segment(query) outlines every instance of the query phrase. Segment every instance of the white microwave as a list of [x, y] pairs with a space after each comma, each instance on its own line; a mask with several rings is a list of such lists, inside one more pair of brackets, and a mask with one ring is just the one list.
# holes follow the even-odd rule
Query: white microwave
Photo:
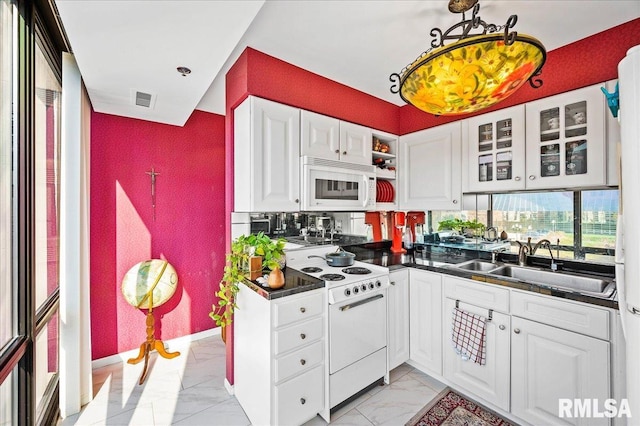
[[302, 196], [301, 211], [356, 211], [375, 210], [376, 196], [376, 183], [375, 166], [348, 163], [332, 160], [302, 156]]

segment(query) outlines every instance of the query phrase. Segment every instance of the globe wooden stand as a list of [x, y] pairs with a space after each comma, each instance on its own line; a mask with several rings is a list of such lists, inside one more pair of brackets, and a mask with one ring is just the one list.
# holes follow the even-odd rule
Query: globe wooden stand
[[180, 355], [180, 352], [167, 352], [164, 347], [164, 345], [161, 340], [155, 339], [155, 320], [151, 307], [146, 316], [146, 327], [147, 337], [145, 342], [141, 344], [138, 357], [129, 359], [127, 362], [130, 364], [136, 364], [144, 359], [144, 367], [139, 382], [140, 386], [144, 383], [148, 370], [148, 365], [149, 355], [151, 351], [156, 350], [160, 356], [167, 359], [171, 359]]
[[136, 364], [144, 359], [144, 367], [139, 382], [141, 386], [144, 382], [148, 372], [148, 368], [149, 354], [155, 349], [163, 358], [170, 359], [180, 356], [180, 352], [167, 352], [161, 340], [155, 340], [155, 319], [153, 313], [153, 292], [163, 274], [168, 263], [165, 262], [153, 285], [138, 304], [137, 306], [139, 309], [147, 299], [149, 300], [148, 309], [146, 316], [146, 332], [147, 336], [145, 342], [141, 344], [138, 356], [127, 361], [130, 364]]

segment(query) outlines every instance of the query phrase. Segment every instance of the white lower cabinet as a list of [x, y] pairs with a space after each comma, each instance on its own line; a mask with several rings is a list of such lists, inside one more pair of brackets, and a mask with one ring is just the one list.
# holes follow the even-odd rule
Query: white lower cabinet
[[389, 277], [391, 285], [388, 291], [388, 342], [387, 346], [388, 352], [388, 356], [389, 370], [395, 368], [409, 359], [410, 353], [409, 344], [410, 340], [409, 331], [409, 269], [404, 268], [399, 270], [391, 272]]
[[[452, 332], [453, 312], [456, 306], [456, 299], [461, 310], [488, 318], [490, 313], [487, 308], [475, 306], [473, 298], [467, 299], [463, 296], [459, 299], [446, 298], [444, 305], [444, 342], [443, 346], [444, 368], [443, 376], [453, 383], [466, 391], [474, 394], [504, 410], [509, 412], [510, 388], [510, 315], [491, 310], [491, 319], [486, 322], [485, 344], [486, 356], [486, 365], [481, 365], [469, 360], [464, 360], [454, 350], [451, 336]], [[490, 293], [494, 290], [501, 292], [507, 290], [499, 289], [492, 289], [481, 284], [469, 284], [473, 286], [481, 286], [483, 290]], [[452, 280], [460, 281], [462, 280], [446, 277], [445, 282], [446, 293]]]
[[300, 425], [319, 414], [326, 414], [326, 370], [325, 365], [326, 305], [324, 288], [269, 301], [245, 285], [240, 285], [237, 301], [239, 308], [234, 313], [234, 393], [252, 424], [261, 425], [275, 424], [280, 425]]
[[[514, 301], [512, 323], [512, 414], [532, 424], [559, 425], [608, 425], [611, 419], [591, 415], [580, 418], [559, 417], [560, 399], [570, 400], [573, 414], [573, 405], [576, 400], [590, 404], [597, 399], [601, 412], [605, 400], [611, 397], [611, 373], [610, 342], [595, 337], [609, 338], [609, 311], [590, 306], [521, 293], [513, 292], [511, 297]], [[580, 330], [580, 333], [569, 330]], [[531, 319], [518, 317], [525, 316]]]
[[438, 375], [442, 375], [442, 275], [440, 274], [412, 268], [409, 272], [410, 280], [409, 284], [410, 302], [410, 358], [413, 364], [425, 372]]

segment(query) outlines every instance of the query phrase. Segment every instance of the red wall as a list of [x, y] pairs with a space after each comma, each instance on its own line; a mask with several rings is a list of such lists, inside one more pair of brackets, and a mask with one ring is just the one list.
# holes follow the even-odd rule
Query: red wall
[[[208, 315], [214, 302], [214, 294], [222, 274], [225, 252], [224, 188], [225, 182], [225, 164], [224, 117], [196, 110], [183, 127], [174, 126], [92, 112], [91, 136], [91, 289], [92, 358], [96, 359], [139, 347], [146, 337], [144, 312], [129, 305], [122, 296], [120, 287], [123, 276], [135, 263], [151, 258], [166, 258], [176, 269], [179, 281], [176, 293], [166, 304], [156, 309], [156, 338], [165, 340], [213, 328], [214, 324]], [[150, 176], [145, 174], [153, 166], [159, 174], [156, 184], [156, 221], [152, 217]]]

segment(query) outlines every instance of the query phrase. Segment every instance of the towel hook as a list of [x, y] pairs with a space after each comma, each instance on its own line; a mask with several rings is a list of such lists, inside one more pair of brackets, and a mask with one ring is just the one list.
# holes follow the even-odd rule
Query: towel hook
[[457, 300], [456, 299], [455, 304], [456, 309], [459, 309], [459, 302], [461, 301]]

